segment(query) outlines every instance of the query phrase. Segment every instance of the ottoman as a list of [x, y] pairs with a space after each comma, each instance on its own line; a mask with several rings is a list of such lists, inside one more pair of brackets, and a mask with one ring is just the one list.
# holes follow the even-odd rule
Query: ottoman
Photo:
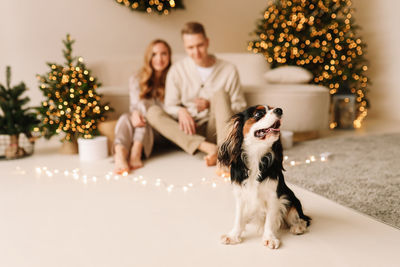
[[283, 113], [282, 130], [294, 131], [293, 141], [299, 141], [317, 138], [320, 130], [328, 129], [329, 121], [329, 114], [330, 98], [329, 91], [326, 87], [308, 84], [266, 84], [263, 88], [250, 86], [243, 88], [248, 105], [266, 104], [275, 107], [279, 107], [283, 109]]

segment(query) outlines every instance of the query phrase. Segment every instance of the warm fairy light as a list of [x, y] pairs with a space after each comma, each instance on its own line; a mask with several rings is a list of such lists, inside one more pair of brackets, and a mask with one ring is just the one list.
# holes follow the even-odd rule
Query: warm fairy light
[[[332, 96], [338, 93], [354, 94], [357, 89], [362, 92], [357, 94], [356, 103], [357, 116], [354, 124], [360, 127], [363, 120], [367, 114], [368, 104], [361, 108], [361, 103], [366, 102], [366, 94], [368, 90], [368, 79], [365, 73], [368, 69], [364, 57], [366, 44], [356, 34], [356, 29], [353, 25], [351, 1], [347, 0], [335, 1], [317, 1], [318, 5], [313, 5], [314, 1], [306, 0], [283, 0], [270, 2], [262, 17], [255, 31], [257, 39], [248, 42], [248, 50], [253, 52], [262, 54], [267, 61], [273, 68], [283, 65], [299, 65], [311, 71], [315, 75], [313, 82], [328, 87]], [[336, 125], [330, 125], [332, 130]]]
[[[148, 185], [153, 185], [156, 187], [160, 187], [165, 188], [168, 193], [172, 192], [174, 188], [180, 188], [184, 193], [188, 192], [194, 188], [198, 186], [211, 186], [214, 190], [220, 184], [230, 184], [231, 182], [230, 177], [218, 177], [208, 178], [204, 177], [200, 178], [197, 183], [180, 184], [173, 184], [167, 183], [159, 178], [155, 179], [154, 178], [155, 182], [150, 181], [153, 179], [146, 178], [142, 175], [138, 176], [133, 176], [132, 179], [135, 183], [138, 182], [143, 186]], [[91, 183], [96, 183], [99, 181], [99, 177], [93, 175], [89, 180], [89, 175], [81, 172], [77, 167], [71, 171], [67, 170], [62, 171], [57, 169], [50, 169], [45, 166], [43, 167], [35, 167], [34, 170], [38, 177], [45, 175], [49, 177], [54, 177], [62, 174], [66, 178], [71, 177], [78, 182], [82, 182], [83, 184], [88, 185]], [[315, 156], [311, 156], [303, 161], [296, 160], [291, 160], [290, 163], [291, 166], [298, 166], [304, 164], [310, 165], [317, 161]], [[119, 181], [122, 176], [122, 179], [126, 179], [130, 175], [125, 176], [113, 175], [112, 170], [107, 173], [102, 177], [109, 183], [113, 177], [115, 181]], [[320, 154], [320, 162], [326, 162], [331, 155], [331, 152], [325, 152]], [[20, 175], [26, 175], [27, 172], [19, 167], [17, 167], [18, 173]], [[288, 160], [290, 158], [287, 156], [284, 157]]]
[[135, 10], [150, 13], [155, 12], [162, 15], [168, 15], [170, 10], [179, 8], [183, 8], [183, 3], [182, 5], [181, 0], [148, 0], [144, 1], [140, 0], [116, 0], [116, 2], [127, 7], [129, 7], [133, 10]]
[[39, 112], [39, 116], [42, 122], [38, 130], [47, 137], [64, 132], [64, 139], [68, 141], [74, 140], [78, 137], [90, 138], [97, 133], [97, 122], [104, 121], [104, 114], [112, 109], [108, 106], [99, 104], [100, 97], [95, 90], [99, 85], [93, 76], [88, 77], [90, 71], [86, 69], [82, 57], [72, 57], [72, 45], [74, 41], [67, 34], [67, 40], [64, 40], [65, 47], [64, 52], [65, 58], [67, 62], [66, 66], [55, 64], [50, 65], [51, 69], [47, 74], [38, 77], [40, 84], [39, 89], [41, 89], [47, 99], [42, 102], [42, 108]]

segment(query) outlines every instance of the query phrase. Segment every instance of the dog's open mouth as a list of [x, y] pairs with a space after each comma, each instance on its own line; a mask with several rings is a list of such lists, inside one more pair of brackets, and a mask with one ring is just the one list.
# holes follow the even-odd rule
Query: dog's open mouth
[[279, 130], [280, 124], [281, 126], [280, 120], [277, 120], [273, 125], [268, 128], [266, 128], [255, 131], [254, 136], [261, 139], [264, 139], [267, 134], [270, 133], [275, 133], [280, 132], [280, 128]]

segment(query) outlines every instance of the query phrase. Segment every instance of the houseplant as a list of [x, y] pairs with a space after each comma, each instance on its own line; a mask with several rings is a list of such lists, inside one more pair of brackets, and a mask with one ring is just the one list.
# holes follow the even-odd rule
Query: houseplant
[[[275, 0], [269, 2], [263, 14], [262, 18], [257, 21], [257, 26], [253, 34], [256, 38], [249, 42], [248, 50], [263, 55], [272, 68], [287, 65], [300, 66], [310, 71], [314, 76], [313, 83], [326, 86], [329, 90], [331, 96], [345, 94], [355, 97], [356, 116], [353, 121], [354, 128], [360, 128], [363, 120], [366, 116], [370, 104], [367, 96], [370, 80], [367, 74], [368, 64], [366, 57], [366, 44], [359, 35], [359, 27], [355, 22], [351, 0]], [[332, 129], [340, 125], [333, 121], [330, 125]]]
[[[47, 63], [49, 67], [49, 72], [43, 75], [38, 75], [39, 87], [45, 98], [38, 110], [41, 121], [40, 128], [43, 136], [48, 139], [53, 136], [61, 134], [61, 140], [68, 149], [64, 150], [65, 153], [77, 153], [77, 138], [82, 137], [88, 139], [99, 134], [97, 125], [99, 121], [104, 121], [106, 112], [113, 110], [106, 104], [101, 103], [101, 94], [98, 94], [96, 89], [101, 85], [86, 67], [83, 61], [82, 57], [74, 57], [72, 54], [72, 46], [74, 42], [68, 33], [66, 38], [63, 42], [65, 47], [63, 51], [65, 64]], [[74, 149], [67, 145], [73, 144]]]
[[31, 112], [31, 108], [22, 107], [30, 101], [29, 96], [22, 97], [22, 95], [27, 89], [26, 85], [22, 82], [17, 85], [12, 87], [10, 86], [11, 78], [11, 69], [8, 65], [6, 68], [6, 86], [0, 84], [0, 107], [1, 111], [0, 118], [0, 134], [10, 136], [10, 141], [5, 150], [5, 155], [7, 159], [13, 159], [25, 156], [29, 154], [24, 148], [20, 146], [19, 141], [20, 134], [25, 134], [33, 147], [34, 139], [31, 134], [33, 129], [39, 122], [35, 113]]

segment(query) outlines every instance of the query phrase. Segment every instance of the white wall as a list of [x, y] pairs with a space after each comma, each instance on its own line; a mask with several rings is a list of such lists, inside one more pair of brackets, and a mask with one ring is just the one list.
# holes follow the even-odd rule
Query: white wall
[[386, 119], [387, 118], [400, 121], [400, 61], [400, 18], [399, 14], [400, 6], [400, 1], [396, 0], [354, 0], [354, 6], [356, 9], [355, 17], [357, 23], [363, 28], [360, 32], [368, 47], [368, 52], [367, 57], [370, 62], [369, 75], [373, 83], [371, 87], [369, 96], [371, 103], [371, 108], [370, 113], [371, 117]]
[[169, 42], [174, 52], [183, 52], [180, 35], [180, 30], [183, 24], [188, 21], [198, 21], [204, 24], [211, 41], [209, 49], [213, 52], [245, 52], [250, 39], [249, 33], [254, 30], [256, 19], [260, 17], [266, 6], [266, 0], [253, 0], [245, 5], [243, 0], [183, 0], [187, 9], [171, 12], [169, 16], [150, 15], [133, 11], [116, 3], [115, 0], [37, 0], [33, 1], [19, 0], [0, 0], [0, 81], [4, 82], [5, 65], [11, 65], [13, 70], [13, 81], [18, 82], [23, 79], [30, 88], [29, 94], [36, 105], [42, 97], [38, 87], [35, 75], [47, 72], [48, 68], [44, 63], [49, 61], [64, 62], [61, 50], [63, 46], [61, 41], [69, 32], [76, 41], [74, 46], [75, 54], [82, 56], [89, 67], [91, 62], [100, 61], [104, 59], [122, 58], [134, 55], [143, 55], [145, 47], [152, 39], [163, 38]]
[[[211, 52], [245, 52], [250, 37], [249, 33], [254, 30], [256, 20], [260, 18], [267, 4], [267, 0], [217, 0], [184, 0], [186, 10], [178, 10], [167, 16], [149, 15], [131, 11], [127, 8], [119, 5], [113, 0], [0, 0], [0, 81], [4, 82], [5, 65], [11, 65], [13, 69], [13, 79], [15, 83], [23, 79], [30, 88], [29, 94], [34, 104], [38, 103], [41, 97], [34, 74], [44, 74], [48, 69], [44, 62], [51, 61], [62, 62], [62, 40], [68, 32], [77, 40], [75, 44], [75, 55], [83, 56], [89, 67], [91, 62], [121, 58], [143, 54], [145, 46], [154, 38], [163, 38], [171, 44], [174, 52], [183, 52], [180, 37], [180, 28], [185, 22], [195, 20], [203, 23], [211, 40]], [[361, 33], [369, 46], [367, 56], [370, 61], [370, 76], [373, 82], [370, 95], [372, 106], [370, 115], [376, 117], [387, 117], [400, 120], [400, 107], [397, 103], [400, 99], [400, 92], [397, 82], [399, 70], [400, 55], [397, 51], [400, 41], [400, 16], [396, 15], [400, 7], [400, 0], [355, 0], [357, 22], [363, 27]]]

